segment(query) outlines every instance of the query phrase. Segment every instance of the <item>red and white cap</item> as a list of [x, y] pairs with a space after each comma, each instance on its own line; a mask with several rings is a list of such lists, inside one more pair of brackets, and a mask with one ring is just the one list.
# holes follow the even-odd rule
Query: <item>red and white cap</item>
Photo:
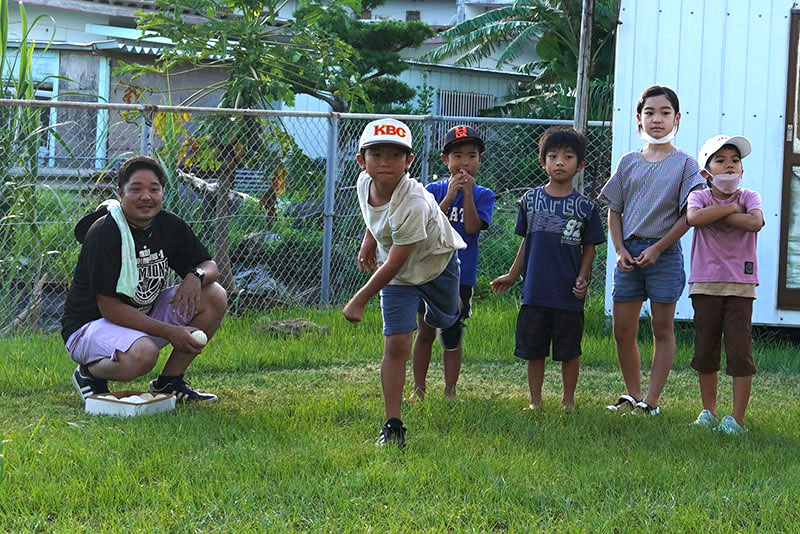
[[699, 152], [698, 157], [698, 162], [700, 169], [705, 169], [708, 161], [712, 155], [725, 145], [729, 144], [734, 146], [738, 149], [741, 158], [746, 157], [751, 151], [751, 145], [749, 141], [746, 137], [739, 135], [730, 136], [721, 134], [709, 139], [704, 143]]
[[411, 131], [409, 127], [404, 123], [395, 119], [388, 118], [373, 121], [367, 124], [360, 138], [359, 145], [359, 151], [366, 147], [381, 144], [393, 144], [402, 146], [413, 152]]

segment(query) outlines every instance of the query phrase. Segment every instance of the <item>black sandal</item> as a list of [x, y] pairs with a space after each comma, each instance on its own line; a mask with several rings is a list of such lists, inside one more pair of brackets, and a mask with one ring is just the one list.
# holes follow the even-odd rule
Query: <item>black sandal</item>
[[616, 412], [621, 411], [628, 404], [630, 411], [637, 405], [638, 401], [632, 396], [627, 394], [622, 394], [618, 399], [615, 404], [607, 406], [608, 411]]

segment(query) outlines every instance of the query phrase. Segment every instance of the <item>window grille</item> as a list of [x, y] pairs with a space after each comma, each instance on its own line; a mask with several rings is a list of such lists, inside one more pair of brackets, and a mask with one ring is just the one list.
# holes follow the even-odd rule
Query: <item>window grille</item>
[[466, 92], [445, 90], [437, 90], [437, 110], [439, 115], [448, 116], [478, 116], [480, 111], [494, 106], [496, 99], [495, 95]]

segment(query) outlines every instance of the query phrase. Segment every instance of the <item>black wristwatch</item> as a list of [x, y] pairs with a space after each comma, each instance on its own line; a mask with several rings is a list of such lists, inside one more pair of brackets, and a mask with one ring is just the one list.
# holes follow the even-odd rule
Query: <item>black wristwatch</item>
[[205, 276], [205, 272], [202, 268], [198, 267], [195, 267], [188, 272], [192, 274], [193, 274], [198, 278], [200, 279], [201, 283], [204, 281]]

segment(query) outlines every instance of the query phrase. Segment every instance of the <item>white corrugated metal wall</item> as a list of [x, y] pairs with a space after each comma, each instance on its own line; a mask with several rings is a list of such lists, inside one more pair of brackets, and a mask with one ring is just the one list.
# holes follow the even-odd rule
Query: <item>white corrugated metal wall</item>
[[[752, 141], [752, 153], [743, 161], [744, 173], [743, 186], [761, 192], [766, 227], [759, 233], [758, 254], [760, 283], [754, 308], [753, 323], [776, 325], [800, 325], [800, 312], [777, 310], [777, 290], [783, 146], [782, 141], [786, 96], [791, 0], [622, 0], [616, 52], [615, 77], [613, 152], [614, 167], [622, 155], [643, 145], [637, 134], [635, 111], [637, 100], [642, 91], [654, 83], [674, 88], [679, 96], [682, 117], [675, 145], [695, 156], [701, 144], [716, 133], [743, 134]], [[677, 306], [676, 319], [692, 319], [693, 313], [686, 288]], [[606, 284], [606, 309], [610, 315], [613, 261], [609, 261]], [[688, 277], [692, 230], [682, 240]], [[609, 239], [609, 257], [614, 258]]]

